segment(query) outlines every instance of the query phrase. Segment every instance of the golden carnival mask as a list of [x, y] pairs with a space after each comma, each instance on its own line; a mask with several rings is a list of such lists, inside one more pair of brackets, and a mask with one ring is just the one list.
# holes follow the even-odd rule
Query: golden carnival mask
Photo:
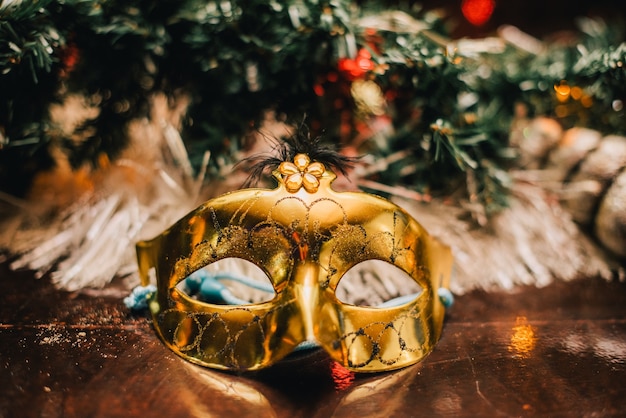
[[[451, 250], [428, 235], [424, 228], [399, 207], [383, 198], [361, 192], [337, 192], [330, 187], [336, 175], [319, 162], [311, 162], [306, 154], [296, 154], [292, 161], [284, 161], [273, 173], [279, 184], [274, 190], [254, 188], [231, 192], [206, 202], [152, 240], [139, 242], [137, 248], [140, 275], [144, 286], [148, 284], [151, 268], [156, 277], [157, 289], [149, 303], [158, 335], [169, 348], [191, 362], [218, 369], [255, 370], [269, 366], [286, 356], [302, 343], [316, 342], [335, 360], [354, 372], [376, 372], [396, 369], [418, 362], [432, 350], [441, 333], [445, 308], [438, 295], [438, 289], [448, 287], [452, 263]], [[238, 305], [223, 305], [199, 301], [182, 292], [177, 285], [189, 275], [226, 257], [246, 260], [258, 266], [271, 281], [275, 294], [270, 301]], [[340, 301], [335, 292], [343, 276], [354, 266], [368, 260], [381, 260], [406, 272], [423, 290], [401, 305], [382, 308], [354, 306]]]

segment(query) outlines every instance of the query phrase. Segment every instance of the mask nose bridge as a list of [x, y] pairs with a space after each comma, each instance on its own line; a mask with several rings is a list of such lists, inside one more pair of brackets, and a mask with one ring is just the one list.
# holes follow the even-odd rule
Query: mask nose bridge
[[315, 330], [318, 324], [320, 305], [320, 293], [319, 272], [320, 268], [318, 264], [309, 260], [297, 262], [293, 271], [292, 279], [289, 284], [295, 297], [298, 315], [301, 322], [303, 333], [303, 338], [307, 341], [316, 341]]

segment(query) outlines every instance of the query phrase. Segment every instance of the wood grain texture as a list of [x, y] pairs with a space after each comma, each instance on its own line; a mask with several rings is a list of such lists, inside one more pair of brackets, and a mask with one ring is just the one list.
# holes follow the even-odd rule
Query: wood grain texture
[[349, 417], [483, 416], [614, 417], [626, 415], [626, 284], [592, 279], [553, 284], [544, 288], [524, 287], [513, 293], [488, 293], [477, 291], [459, 297], [447, 317], [442, 337], [434, 352], [418, 365], [390, 373], [354, 375], [326, 358], [323, 352], [316, 351], [292, 357], [263, 372], [240, 375], [207, 370], [181, 360], [158, 341], [147, 318], [128, 314], [119, 296], [98, 296], [59, 292], [44, 278], [36, 281], [29, 272], [12, 272], [0, 265], [0, 291], [3, 299], [0, 308], [0, 417]]

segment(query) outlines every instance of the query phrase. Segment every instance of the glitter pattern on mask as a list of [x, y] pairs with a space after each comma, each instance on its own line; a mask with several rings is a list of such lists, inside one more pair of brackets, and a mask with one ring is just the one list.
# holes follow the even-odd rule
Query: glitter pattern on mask
[[[432, 350], [441, 332], [444, 310], [435, 291], [441, 286], [447, 286], [451, 264], [450, 250], [430, 237], [416, 221], [389, 201], [364, 193], [337, 193], [329, 187], [335, 175], [325, 170], [315, 194], [303, 188], [289, 193], [278, 174], [279, 186], [275, 190], [249, 189], [231, 193], [207, 202], [154, 240], [138, 244], [140, 267], [156, 267], [158, 287], [155, 303], [151, 304], [158, 334], [170, 348], [186, 359], [209, 367], [238, 370], [253, 370], [269, 366], [287, 355], [301, 342], [316, 341], [334, 359], [352, 371], [379, 371], [396, 369], [417, 362]], [[230, 256], [250, 261], [266, 273], [275, 290], [276, 296], [270, 301], [245, 305], [215, 305], [192, 299], [175, 286], [192, 272]], [[404, 305], [379, 309], [342, 303], [335, 294], [339, 281], [353, 266], [368, 260], [381, 260], [406, 272], [423, 290], [416, 299]]]

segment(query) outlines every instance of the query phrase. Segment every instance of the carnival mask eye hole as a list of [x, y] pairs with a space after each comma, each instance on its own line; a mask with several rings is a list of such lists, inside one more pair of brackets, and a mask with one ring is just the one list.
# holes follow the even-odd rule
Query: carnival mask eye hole
[[382, 260], [367, 260], [354, 266], [344, 274], [337, 286], [335, 295], [341, 302], [356, 306], [382, 308], [404, 304], [416, 298], [422, 290], [419, 284], [406, 272], [396, 266]]
[[225, 258], [194, 272], [181, 281], [176, 287], [178, 291], [193, 299], [212, 304], [229, 305], [239, 305], [263, 303], [272, 300], [275, 296], [274, 288], [265, 272], [259, 267], [249, 261], [238, 258]]

